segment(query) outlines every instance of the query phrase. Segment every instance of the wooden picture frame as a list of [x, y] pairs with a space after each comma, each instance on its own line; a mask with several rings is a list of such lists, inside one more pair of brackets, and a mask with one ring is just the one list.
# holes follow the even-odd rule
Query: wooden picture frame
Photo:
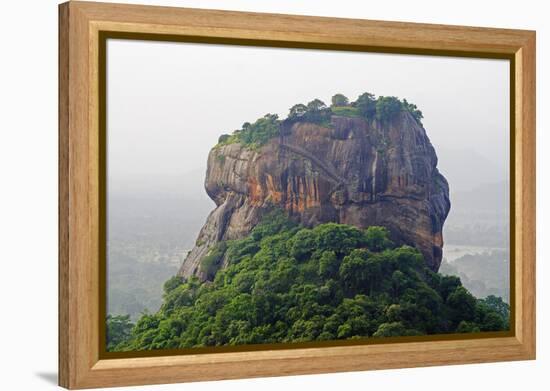
[[[59, 384], [69, 389], [303, 374], [534, 359], [536, 347], [535, 338], [535, 32], [518, 30], [267, 14], [70, 1], [59, 6]], [[512, 217], [515, 221], [511, 235], [511, 250], [514, 260], [511, 273], [511, 303], [515, 320], [512, 331], [505, 335], [486, 335], [481, 338], [460, 338], [425, 341], [399, 340], [387, 343], [247, 351], [126, 358], [105, 358], [101, 353], [102, 330], [100, 279], [105, 270], [99, 261], [105, 199], [101, 192], [100, 174], [106, 167], [100, 132], [104, 120], [105, 102], [99, 79], [105, 76], [99, 62], [104, 54], [105, 31], [123, 37], [128, 34], [140, 34], [145, 39], [285, 47], [509, 59], [511, 64], [511, 167]]]

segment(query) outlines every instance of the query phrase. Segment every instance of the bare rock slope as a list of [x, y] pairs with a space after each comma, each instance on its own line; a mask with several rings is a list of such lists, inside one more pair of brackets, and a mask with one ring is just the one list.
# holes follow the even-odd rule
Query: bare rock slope
[[442, 228], [450, 208], [448, 183], [437, 169], [437, 156], [423, 128], [408, 112], [403, 111], [387, 125], [355, 118], [331, 116], [331, 125], [326, 127], [306, 122], [298, 122], [286, 126], [281, 136], [272, 139], [260, 148], [252, 149], [237, 143], [214, 147], [209, 154], [205, 186], [208, 194], [218, 206], [210, 213], [193, 249], [180, 267], [179, 275], [186, 277], [196, 275], [206, 278], [200, 271], [200, 261], [217, 242], [245, 237], [271, 207], [276, 206], [288, 211], [289, 216], [308, 227], [321, 223], [334, 222], [352, 225], [362, 228], [373, 225], [386, 226], [395, 242], [416, 247], [422, 252], [429, 267], [436, 272], [441, 262], [443, 245]]

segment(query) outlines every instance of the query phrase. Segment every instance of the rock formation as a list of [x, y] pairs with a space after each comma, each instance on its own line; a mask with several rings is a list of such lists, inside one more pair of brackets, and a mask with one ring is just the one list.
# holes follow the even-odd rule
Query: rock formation
[[448, 183], [437, 169], [437, 156], [423, 128], [407, 111], [402, 111], [391, 122], [383, 124], [356, 117], [332, 116], [330, 127], [300, 121], [282, 126], [281, 136], [271, 139], [263, 146], [253, 149], [238, 143], [215, 146], [209, 154], [205, 185], [207, 193], [218, 205], [210, 214], [198, 237], [195, 246], [182, 264], [179, 275], [184, 276], [198, 275], [204, 279], [199, 266], [201, 260], [217, 242], [245, 237], [261, 219], [265, 212], [274, 206], [282, 208], [293, 218], [306, 226], [329, 222], [348, 224], [363, 228], [372, 225], [386, 226], [396, 243], [414, 246], [422, 252], [429, 267], [436, 272], [441, 262], [443, 241], [442, 228], [450, 208]]

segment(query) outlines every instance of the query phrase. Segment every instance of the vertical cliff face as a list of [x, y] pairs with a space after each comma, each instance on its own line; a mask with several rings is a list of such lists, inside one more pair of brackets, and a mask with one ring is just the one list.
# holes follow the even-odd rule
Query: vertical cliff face
[[354, 225], [361, 228], [373, 225], [386, 226], [395, 242], [416, 247], [422, 252], [429, 267], [436, 272], [441, 262], [443, 241], [442, 228], [450, 208], [448, 183], [437, 169], [437, 157], [425, 131], [408, 112], [403, 111], [388, 123], [383, 124], [358, 118], [331, 116], [331, 125], [326, 127], [311, 123], [299, 122], [286, 126], [281, 136], [272, 139], [260, 148], [250, 149], [238, 143], [214, 147], [209, 154], [205, 186], [208, 194], [218, 206], [211, 213], [200, 233], [195, 246], [182, 264], [179, 274], [185, 277], [197, 275], [205, 279], [200, 270], [200, 261], [217, 242], [240, 238], [247, 235], [269, 209], [275, 206], [286, 210], [291, 217], [307, 226], [330, 222]]

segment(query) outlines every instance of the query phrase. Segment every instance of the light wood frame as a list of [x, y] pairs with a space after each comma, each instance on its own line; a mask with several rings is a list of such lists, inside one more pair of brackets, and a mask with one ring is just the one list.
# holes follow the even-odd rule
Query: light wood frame
[[[59, 384], [70, 389], [99, 387], [333, 372], [498, 361], [534, 359], [536, 347], [535, 336], [535, 32], [531, 31], [282, 15], [82, 2], [71, 2], [59, 5]], [[436, 54], [509, 58], [515, 65], [511, 80], [512, 121], [511, 140], [516, 152], [511, 157], [513, 204], [511, 208], [515, 222], [512, 234], [513, 269], [511, 274], [515, 324], [510, 336], [436, 341], [235, 352], [152, 357], [105, 359], [100, 357], [99, 264], [100, 213], [99, 175], [102, 165], [99, 146], [100, 104], [98, 85], [99, 36], [101, 31], [159, 34], [170, 37], [187, 36], [220, 42], [224, 40], [243, 40], [260, 45], [274, 46], [331, 48], [339, 46], [362, 51]]]

